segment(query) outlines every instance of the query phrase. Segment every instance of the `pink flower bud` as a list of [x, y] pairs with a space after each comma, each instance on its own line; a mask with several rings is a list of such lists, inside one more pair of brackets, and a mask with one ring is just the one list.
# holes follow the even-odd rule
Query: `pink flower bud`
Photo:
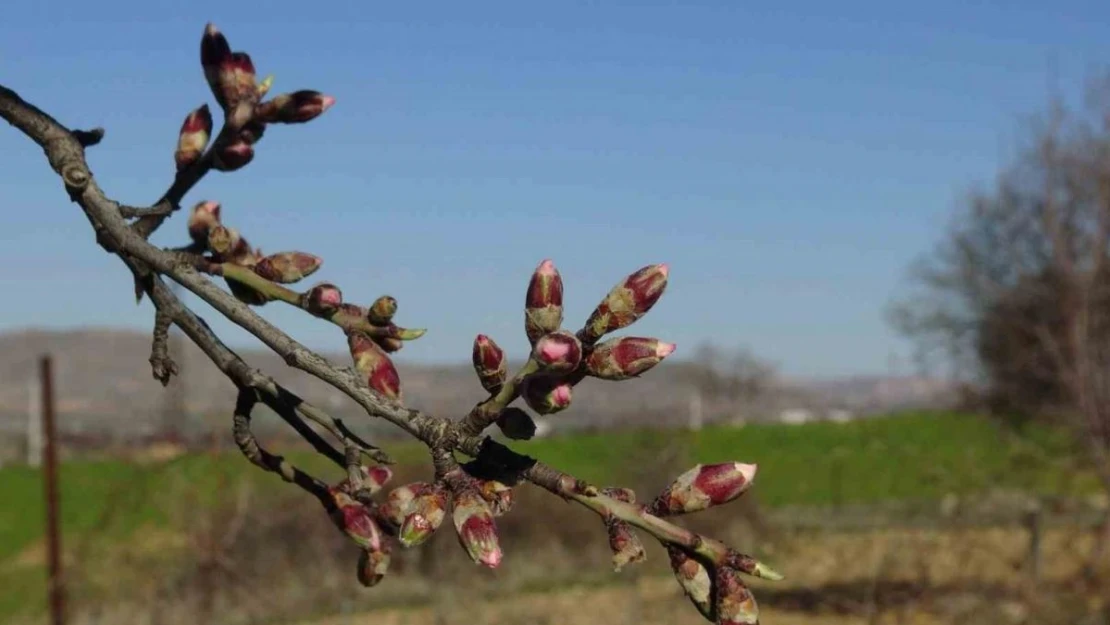
[[402, 393], [398, 374], [390, 358], [375, 342], [365, 335], [357, 332], [348, 333], [349, 349], [357, 369], [365, 378], [369, 387], [390, 399], [397, 401], [402, 400]]
[[315, 285], [307, 291], [301, 296], [302, 306], [311, 313], [318, 315], [323, 315], [335, 310], [342, 304], [342, 294], [339, 288], [333, 284], [324, 282]]
[[382, 337], [376, 336], [371, 338], [387, 353], [393, 353], [402, 349], [404, 343], [401, 339], [390, 337]]
[[398, 306], [396, 299], [388, 295], [384, 295], [375, 300], [368, 310], [367, 317], [371, 324], [382, 326], [388, 325], [396, 313]]
[[453, 512], [453, 521], [460, 543], [474, 562], [496, 569], [502, 559], [502, 552], [499, 545], [498, 532], [490, 505], [486, 501], [475, 489], [467, 487], [456, 494]]
[[338, 489], [330, 489], [335, 508], [331, 513], [331, 517], [336, 526], [357, 544], [364, 549], [371, 550], [378, 550], [382, 548], [382, 534], [369, 509], [364, 505]]
[[322, 259], [316, 256], [301, 252], [284, 252], [270, 255], [260, 260], [254, 267], [254, 272], [260, 276], [275, 283], [284, 284], [294, 283], [312, 274], [319, 269], [322, 263]]
[[544, 260], [536, 268], [529, 282], [525, 305], [525, 323], [526, 333], [531, 343], [535, 343], [541, 336], [558, 330], [562, 323], [563, 313], [563, 285], [562, 278], [551, 260]]
[[249, 142], [239, 139], [223, 145], [217, 148], [213, 154], [213, 166], [216, 170], [228, 172], [237, 170], [243, 167], [253, 160], [254, 154], [254, 150]]
[[207, 146], [212, 132], [213, 122], [207, 103], [189, 113], [181, 127], [177, 146], [174, 156], [177, 170], [181, 171], [191, 165], [198, 160]]
[[732, 501], [749, 489], [757, 471], [757, 465], [734, 462], [704, 465], [700, 464], [682, 474], [658, 496], [651, 506], [651, 510], [658, 516], [675, 515], [700, 511]]
[[627, 327], [646, 314], [659, 299], [666, 287], [669, 269], [665, 263], [645, 267], [639, 270], [614, 287], [593, 312], [588, 319], [580, 335], [585, 342], [592, 343], [607, 333]]
[[209, 235], [210, 230], [220, 224], [220, 213], [221, 205], [214, 201], [201, 201], [194, 206], [187, 221], [187, 227], [190, 238], [198, 244], [208, 245]]
[[535, 423], [531, 417], [521, 409], [513, 407], [508, 407], [498, 417], [496, 423], [504, 435], [513, 440], [529, 440], [535, 435], [537, 428]]
[[336, 102], [335, 98], [316, 91], [305, 90], [278, 95], [273, 98], [258, 105], [255, 110], [256, 119], [268, 123], [281, 123], [290, 124], [307, 122], [317, 117], [330, 108]]
[[492, 394], [499, 392], [507, 378], [508, 372], [503, 350], [491, 339], [483, 334], [479, 334], [474, 341], [472, 353], [472, 363], [480, 382], [484, 389]]
[[567, 373], [577, 368], [582, 358], [582, 346], [579, 340], [571, 333], [564, 331], [556, 331], [542, 336], [535, 342], [531, 356], [540, 364], [543, 370], [552, 373]]
[[387, 573], [391, 558], [391, 554], [387, 543], [383, 543], [383, 548], [376, 550], [362, 550], [358, 561], [357, 576], [360, 583], [366, 587], [373, 587], [382, 581]]
[[642, 562], [646, 557], [644, 548], [639, 538], [627, 523], [619, 520], [612, 520], [606, 523], [610, 548], [613, 553], [612, 561], [615, 572], [619, 572], [627, 565]]
[[673, 545], [666, 545], [672, 570], [678, 582], [686, 595], [704, 617], [710, 621], [716, 622], [715, 608], [712, 597], [712, 580], [706, 567], [697, 560], [691, 557], [683, 550]]
[[405, 518], [413, 509], [413, 503], [416, 498], [429, 492], [434, 487], [426, 482], [416, 482], [400, 486], [390, 491], [385, 501], [379, 507], [382, 516], [396, 527], [401, 527]]
[[[372, 467], [361, 466], [360, 471], [362, 475], [362, 487], [367, 493], [371, 495], [380, 491], [384, 486], [393, 476], [392, 470], [386, 465], [376, 465]], [[355, 490], [349, 479], [344, 479], [335, 487], [339, 490], [352, 496], [355, 494]]]
[[586, 361], [586, 371], [591, 376], [610, 381], [623, 380], [638, 376], [655, 366], [675, 350], [675, 344], [658, 341], [657, 339], [636, 337], [622, 337], [603, 342], [597, 345]]
[[236, 107], [243, 100], [254, 102], [259, 98], [255, 69], [249, 55], [243, 52], [232, 52], [226, 37], [211, 23], [206, 26], [201, 45], [201, 61], [206, 79], [217, 101], [226, 112]]
[[717, 622], [721, 625], [759, 625], [759, 611], [754, 597], [746, 585], [742, 581], [738, 572], [728, 567], [718, 567], [716, 579], [716, 600]]
[[412, 500], [407, 512], [402, 521], [398, 535], [402, 546], [411, 547], [424, 543], [438, 529], [446, 515], [448, 500], [446, 490], [440, 485], [436, 485]]
[[568, 408], [572, 399], [572, 386], [569, 382], [545, 376], [534, 376], [529, 378], [523, 383], [522, 396], [528, 406], [538, 413], [544, 415], [554, 414]]

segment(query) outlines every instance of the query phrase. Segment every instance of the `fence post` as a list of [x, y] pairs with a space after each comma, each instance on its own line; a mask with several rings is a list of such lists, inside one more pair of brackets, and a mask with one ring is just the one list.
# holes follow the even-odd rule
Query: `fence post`
[[1028, 508], [1025, 515], [1025, 523], [1029, 536], [1027, 559], [1027, 568], [1031, 581], [1035, 583], [1040, 581], [1042, 553], [1043, 521], [1043, 507], [1038, 502]]

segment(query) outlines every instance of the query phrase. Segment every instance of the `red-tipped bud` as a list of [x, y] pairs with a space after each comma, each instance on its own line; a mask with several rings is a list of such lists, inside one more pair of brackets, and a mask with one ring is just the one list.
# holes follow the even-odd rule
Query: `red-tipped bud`
[[291, 93], [281, 94], [258, 105], [255, 110], [256, 119], [269, 123], [281, 123], [290, 124], [307, 122], [319, 116], [331, 107], [336, 101], [334, 97], [310, 90], [302, 90]]
[[205, 77], [217, 101], [222, 108], [226, 108], [227, 103], [225, 95], [220, 83], [221, 67], [227, 62], [231, 55], [231, 50], [227, 39], [214, 24], [208, 23], [201, 41], [200, 53], [201, 62]]
[[718, 567], [716, 581], [716, 608], [718, 623], [722, 625], [758, 625], [759, 621], [758, 607], [753, 595], [741, 579], [738, 572], [728, 567]]
[[645, 267], [639, 270], [614, 287], [591, 314], [582, 331], [582, 340], [592, 343], [607, 333], [627, 327], [647, 313], [659, 299], [666, 287], [669, 271], [667, 264], [659, 264]]
[[551, 260], [544, 260], [536, 268], [529, 282], [525, 305], [525, 329], [530, 342], [534, 344], [541, 336], [558, 330], [562, 324], [563, 312], [563, 285], [562, 278]]
[[368, 310], [367, 317], [371, 324], [379, 326], [384, 326], [390, 324], [398, 308], [397, 300], [391, 296], [385, 295], [375, 300]]
[[305, 309], [314, 314], [321, 315], [329, 313], [339, 308], [343, 304], [341, 291], [336, 285], [324, 282], [315, 285], [307, 291], [301, 297], [302, 305]]
[[479, 493], [490, 503], [492, 511], [495, 517], [500, 517], [507, 513], [511, 510], [513, 502], [513, 493], [511, 487], [501, 482], [494, 480], [484, 480], [479, 482]]
[[221, 146], [213, 152], [213, 166], [216, 170], [228, 172], [237, 170], [243, 167], [253, 160], [254, 154], [254, 150], [250, 143], [244, 140], [240, 139]]
[[582, 346], [579, 340], [571, 333], [564, 331], [559, 331], [543, 335], [535, 342], [532, 353], [532, 358], [538, 362], [544, 371], [552, 373], [567, 373], [577, 368], [582, 358]]
[[630, 337], [622, 337], [602, 342], [597, 345], [586, 361], [586, 370], [589, 375], [602, 379], [614, 381], [623, 380], [639, 376], [656, 365], [675, 350], [675, 344], [663, 342], [652, 338]]
[[187, 227], [190, 238], [198, 244], [208, 245], [209, 235], [210, 230], [220, 224], [220, 211], [221, 207], [218, 202], [205, 200], [198, 203], [192, 209], [187, 222]]
[[382, 548], [383, 541], [381, 531], [374, 519], [371, 512], [366, 506], [340, 490], [332, 488], [331, 493], [335, 508], [331, 511], [331, 517], [336, 526], [357, 544], [365, 550], [378, 550]]
[[254, 267], [255, 273], [264, 278], [273, 282], [283, 284], [294, 283], [312, 274], [319, 269], [322, 263], [322, 259], [316, 256], [301, 252], [283, 252], [268, 256], [260, 260]]
[[383, 543], [383, 548], [376, 550], [362, 550], [358, 561], [357, 576], [360, 583], [366, 587], [373, 587], [382, 581], [387, 573], [391, 558], [390, 550], [387, 543]]
[[413, 501], [418, 497], [424, 495], [432, 489], [432, 485], [424, 482], [416, 482], [400, 486], [390, 491], [385, 502], [380, 505], [379, 509], [385, 519], [398, 528], [403, 524], [405, 518], [412, 510]]
[[572, 385], [568, 382], [553, 378], [540, 376], [528, 378], [523, 384], [522, 395], [527, 405], [538, 413], [544, 415], [554, 414], [568, 408], [572, 399]]
[[369, 387], [390, 399], [399, 401], [403, 398], [398, 374], [390, 358], [373, 340], [361, 333], [353, 332], [348, 335], [349, 349], [357, 369], [365, 378]]
[[699, 611], [708, 621], [716, 622], [716, 616], [712, 596], [712, 579], [706, 567], [681, 549], [673, 545], [666, 545], [672, 570], [678, 582], [686, 595]]
[[502, 559], [502, 553], [499, 543], [498, 532], [491, 506], [475, 489], [467, 487], [461, 490], [455, 497], [453, 513], [453, 521], [459, 541], [474, 562], [496, 569]]
[[[255, 68], [249, 54], [242, 52], [230, 52], [222, 57], [218, 63], [206, 69], [205, 74], [214, 95], [226, 113], [233, 115], [240, 104], [247, 104], [246, 112], [242, 117], [249, 117], [259, 97]], [[239, 127], [241, 123], [234, 126]]]
[[498, 417], [496, 423], [504, 435], [509, 438], [515, 440], [528, 440], [534, 437], [537, 427], [532, 417], [519, 408], [509, 407], [504, 410]]
[[612, 561], [615, 572], [619, 572], [627, 565], [642, 562], [646, 557], [644, 548], [639, 538], [627, 523], [619, 520], [612, 520], [606, 523], [610, 548], [613, 553]]
[[448, 504], [447, 491], [440, 485], [436, 485], [413, 499], [407, 507], [407, 514], [403, 517], [398, 534], [399, 540], [404, 547], [412, 547], [424, 543], [440, 526], [445, 517]]
[[491, 339], [483, 334], [479, 334], [474, 341], [472, 353], [472, 363], [483, 388], [492, 394], [499, 392], [507, 378], [508, 372], [503, 350]]
[[[362, 489], [371, 495], [380, 491], [384, 486], [393, 476], [392, 470], [386, 465], [376, 465], [372, 467], [361, 466], [360, 470], [362, 477]], [[349, 479], [344, 479], [335, 487], [339, 490], [353, 496], [356, 493], [354, 487]]]
[[191, 165], [198, 160], [207, 146], [212, 132], [213, 122], [207, 103], [189, 113], [181, 126], [176, 150], [174, 156], [177, 170], [181, 171]]
[[659, 516], [674, 515], [695, 512], [726, 503], [737, 498], [749, 489], [757, 471], [757, 465], [734, 462], [704, 465], [700, 464], [682, 474], [658, 496], [651, 506], [653, 513]]

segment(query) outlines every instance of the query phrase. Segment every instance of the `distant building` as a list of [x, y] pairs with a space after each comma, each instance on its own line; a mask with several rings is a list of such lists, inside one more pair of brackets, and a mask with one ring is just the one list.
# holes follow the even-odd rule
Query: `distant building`
[[803, 408], [789, 408], [781, 411], [778, 416], [778, 422], [790, 425], [798, 425], [813, 421], [815, 420], [815, 414], [811, 410]]

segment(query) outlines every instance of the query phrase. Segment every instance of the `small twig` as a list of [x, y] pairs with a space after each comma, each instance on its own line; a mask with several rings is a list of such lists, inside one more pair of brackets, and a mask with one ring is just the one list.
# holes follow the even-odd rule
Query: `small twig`
[[160, 310], [156, 309], [150, 360], [153, 377], [159, 381], [164, 386], [168, 385], [171, 377], [178, 374], [178, 368], [169, 353], [168, 343], [169, 331], [172, 324], [172, 318]]

